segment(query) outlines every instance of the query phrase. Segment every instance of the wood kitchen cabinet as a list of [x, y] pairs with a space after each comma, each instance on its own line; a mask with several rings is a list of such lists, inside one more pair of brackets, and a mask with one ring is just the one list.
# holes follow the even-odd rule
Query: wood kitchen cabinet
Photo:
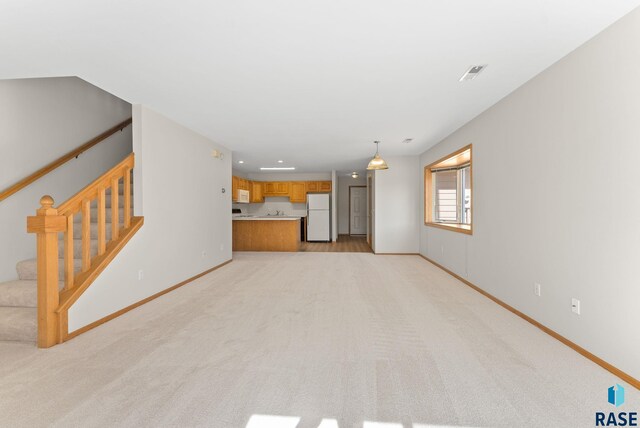
[[301, 219], [265, 220], [236, 220], [232, 221], [232, 247], [233, 251], [279, 251], [292, 252], [299, 251], [301, 237], [300, 233], [301, 227]]
[[331, 192], [332, 188], [332, 181], [306, 181], [306, 193], [326, 193]]
[[277, 182], [276, 185], [277, 193], [283, 195], [288, 195], [290, 190], [290, 183], [288, 182]]
[[236, 176], [232, 176], [232, 201], [237, 203], [238, 197], [238, 190], [246, 190], [250, 192], [250, 203], [263, 203], [266, 196], [279, 197], [288, 197], [292, 203], [302, 203], [306, 202], [306, 193], [328, 193], [332, 191], [332, 181], [307, 181], [281, 182], [270, 182], [252, 181]]
[[261, 182], [251, 181], [250, 184], [250, 202], [253, 203], [260, 203], [264, 202], [263, 187], [263, 183]]
[[319, 192], [331, 192], [332, 188], [332, 182], [330, 181], [320, 181], [319, 183], [318, 181]]
[[263, 182], [263, 190], [264, 196], [289, 196], [290, 182]]
[[237, 193], [238, 187], [238, 177], [234, 176], [232, 176], [232, 201], [235, 202], [237, 201], [238, 197], [238, 191]]
[[[238, 190], [246, 190], [252, 193], [251, 184], [252, 182], [248, 180], [241, 177], [236, 176], [232, 176], [232, 201], [237, 203], [238, 197]], [[262, 200], [259, 201], [262, 202]]]
[[273, 182], [263, 182], [263, 191], [265, 196], [270, 196], [276, 193], [276, 184]]
[[289, 196], [290, 198], [290, 202], [295, 203], [302, 203], [306, 202], [306, 182], [290, 182], [290, 192]]

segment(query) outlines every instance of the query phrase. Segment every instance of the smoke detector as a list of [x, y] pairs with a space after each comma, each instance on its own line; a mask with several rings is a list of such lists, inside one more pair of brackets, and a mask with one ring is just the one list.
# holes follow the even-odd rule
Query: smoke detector
[[487, 66], [486, 64], [484, 65], [478, 65], [470, 66], [469, 68], [463, 75], [459, 80], [460, 82], [465, 81], [472, 80], [478, 76]]

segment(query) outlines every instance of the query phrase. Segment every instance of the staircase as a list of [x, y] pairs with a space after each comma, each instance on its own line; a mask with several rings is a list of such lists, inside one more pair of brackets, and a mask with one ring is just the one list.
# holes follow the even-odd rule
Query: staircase
[[[0, 283], [0, 341], [14, 341], [35, 342], [37, 337], [37, 259], [30, 259], [18, 262], [16, 267], [18, 278], [17, 280]], [[82, 241], [82, 216], [74, 216], [73, 229], [73, 259], [74, 273], [82, 272], [82, 255], [83, 248]], [[94, 259], [98, 254], [98, 201], [91, 201], [90, 217], [90, 256]], [[105, 190], [105, 226], [105, 239], [110, 241], [112, 233], [112, 213], [116, 211], [111, 209], [111, 188]], [[118, 228], [123, 230], [125, 204], [123, 179], [120, 179], [118, 189]], [[58, 266], [58, 290], [62, 291], [65, 287], [65, 280], [64, 261], [61, 257]], [[59, 234], [58, 245], [58, 252], [60, 256], [64, 255], [65, 245], [63, 234]], [[130, 189], [134, 189], [131, 184]]]

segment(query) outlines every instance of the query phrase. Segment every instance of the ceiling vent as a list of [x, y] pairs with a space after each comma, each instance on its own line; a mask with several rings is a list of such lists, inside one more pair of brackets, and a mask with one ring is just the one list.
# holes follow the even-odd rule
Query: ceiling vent
[[465, 81], [472, 80], [478, 76], [487, 66], [488, 65], [474, 65], [476, 66], [471, 66], [463, 75], [459, 80], [460, 81]]

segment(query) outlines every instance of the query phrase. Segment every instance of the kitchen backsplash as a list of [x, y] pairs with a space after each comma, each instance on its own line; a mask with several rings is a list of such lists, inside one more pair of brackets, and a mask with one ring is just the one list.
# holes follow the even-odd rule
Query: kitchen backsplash
[[284, 212], [285, 215], [304, 216], [306, 215], [306, 203], [291, 203], [287, 197], [267, 197], [264, 203], [238, 204], [234, 203], [232, 207], [241, 209], [244, 214], [263, 215], [271, 214], [275, 215], [277, 211]]

